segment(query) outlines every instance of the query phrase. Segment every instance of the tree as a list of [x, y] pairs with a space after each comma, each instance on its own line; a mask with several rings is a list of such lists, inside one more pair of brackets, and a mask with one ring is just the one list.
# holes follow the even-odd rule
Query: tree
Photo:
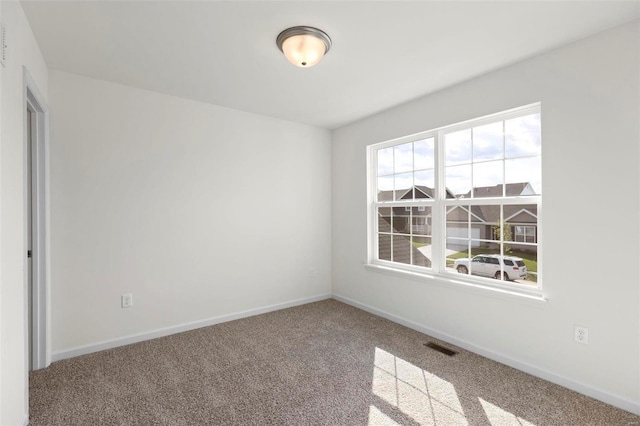
[[[511, 230], [511, 226], [506, 222], [498, 222], [498, 224], [493, 227], [493, 235], [495, 240], [500, 240], [505, 242], [509, 241], [513, 241], [513, 238]], [[505, 254], [511, 252], [511, 247], [505, 245], [504, 250]]]

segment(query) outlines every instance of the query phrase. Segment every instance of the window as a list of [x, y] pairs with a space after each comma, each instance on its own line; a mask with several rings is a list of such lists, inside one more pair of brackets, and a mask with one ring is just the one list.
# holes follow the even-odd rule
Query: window
[[466, 282], [536, 293], [540, 291], [538, 255], [540, 250], [538, 213], [541, 205], [541, 121], [540, 106], [536, 104], [378, 144], [369, 147], [371, 202], [369, 243], [370, 263], [398, 269], [460, 279]]
[[535, 232], [536, 226], [515, 226], [515, 241], [532, 243], [536, 242]]

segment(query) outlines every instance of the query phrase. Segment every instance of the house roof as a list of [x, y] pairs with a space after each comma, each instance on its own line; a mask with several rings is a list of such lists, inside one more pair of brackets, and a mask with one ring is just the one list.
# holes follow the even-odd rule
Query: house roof
[[[521, 182], [519, 183], [509, 183], [505, 184], [505, 195], [508, 196], [529, 195], [533, 195], [534, 192], [529, 182]], [[502, 184], [498, 184], [493, 186], [475, 187], [473, 189], [474, 198], [502, 197]], [[465, 194], [458, 194], [458, 198], [471, 198], [471, 190]]]
[[[416, 185], [406, 189], [378, 191], [378, 201], [410, 200], [414, 198], [412, 190], [415, 189], [415, 199], [430, 198], [434, 198], [434, 189], [426, 186]], [[518, 183], [509, 183], [505, 184], [505, 192], [506, 196], [532, 195], [536, 194], [529, 182], [522, 182]], [[474, 198], [502, 197], [502, 184], [492, 186], [478, 187], [473, 187]], [[454, 195], [448, 188], [446, 190], [447, 198], [471, 198], [471, 190], [465, 194]]]
[[[529, 224], [537, 224], [537, 205], [503, 205], [504, 221], [512, 224], [516, 223]], [[500, 222], [500, 206], [496, 205], [475, 205], [470, 208], [472, 223], [478, 223], [495, 224]], [[468, 206], [457, 206], [447, 211], [447, 221], [467, 221]]]
[[[434, 188], [420, 185], [415, 185], [407, 189], [378, 191], [378, 201], [385, 201], [404, 200], [434, 198]], [[447, 199], [455, 198], [454, 194], [448, 189], [446, 189]], [[412, 192], [415, 188], [415, 197], [413, 192]]]
[[[474, 205], [469, 208], [468, 206], [459, 206], [449, 209], [447, 213], [447, 221], [463, 222], [468, 220], [468, 212], [471, 211], [471, 223], [479, 223], [494, 224], [500, 222], [500, 205]], [[510, 223], [537, 224], [537, 206], [530, 204], [521, 205], [507, 205], [503, 206], [504, 221]], [[426, 198], [433, 198], [434, 189], [424, 186], [415, 186], [409, 189], [382, 191], [378, 192], [378, 201], [393, 201], [395, 194], [397, 200], [414, 200], [412, 191], [415, 187], [415, 199]], [[528, 195], [533, 192], [528, 182], [505, 184], [505, 191], [508, 196]], [[473, 188], [477, 198], [502, 196], [502, 185]], [[447, 198], [454, 198], [453, 194], [447, 189]], [[394, 216], [399, 215], [394, 212]]]

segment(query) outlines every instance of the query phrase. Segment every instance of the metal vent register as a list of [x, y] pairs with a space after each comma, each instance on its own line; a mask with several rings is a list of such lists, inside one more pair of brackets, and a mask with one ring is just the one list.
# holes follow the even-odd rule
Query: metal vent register
[[427, 347], [442, 353], [448, 356], [452, 356], [456, 354], [457, 354], [457, 352], [432, 342], [428, 342], [423, 345]]

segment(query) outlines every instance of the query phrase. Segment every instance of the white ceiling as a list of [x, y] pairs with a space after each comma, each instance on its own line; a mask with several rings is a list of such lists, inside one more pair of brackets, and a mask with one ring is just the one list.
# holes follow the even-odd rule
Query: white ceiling
[[[511, 2], [457, 1], [389, 2], [367, 1], [336, 2], [210, 1], [23, 1], [22, 5], [47, 63], [52, 68], [223, 106], [331, 129], [489, 71], [640, 17], [638, 1], [565, 1]], [[288, 63], [275, 44], [275, 37], [285, 28], [296, 25], [316, 26], [327, 32], [333, 40], [332, 49], [321, 63], [313, 68], [301, 69]]]

